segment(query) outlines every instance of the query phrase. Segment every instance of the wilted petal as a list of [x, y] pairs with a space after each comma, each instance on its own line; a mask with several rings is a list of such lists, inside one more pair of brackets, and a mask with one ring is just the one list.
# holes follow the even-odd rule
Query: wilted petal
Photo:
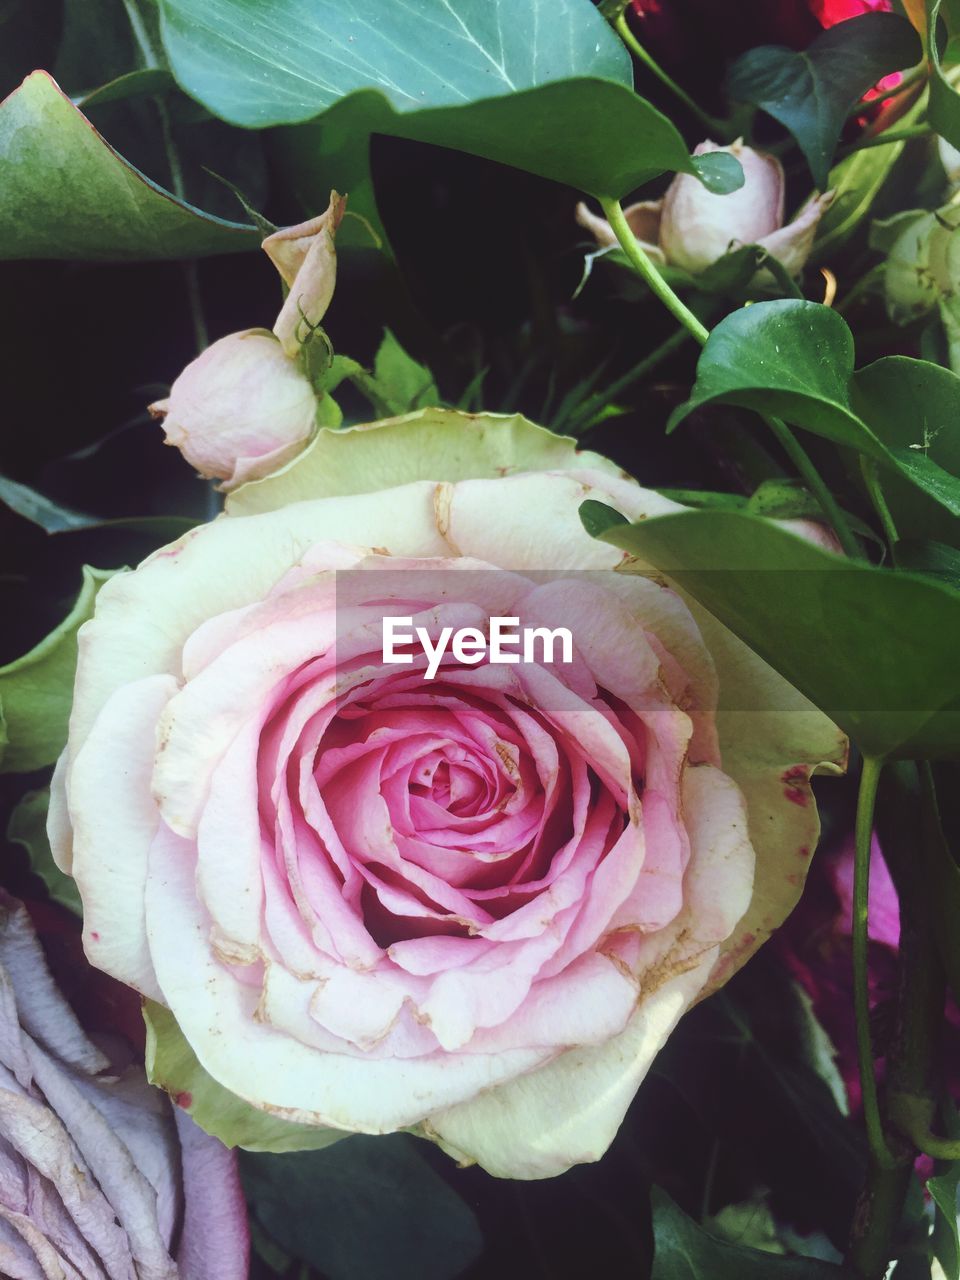
[[274, 331], [288, 357], [295, 357], [301, 347], [309, 338], [311, 329], [320, 323], [332, 299], [336, 281], [335, 235], [346, 208], [346, 198], [332, 192], [327, 210], [317, 217], [306, 222], [277, 231], [264, 240], [262, 247], [276, 267], [289, 289], [287, 298], [274, 326]]
[[756, 242], [778, 260], [791, 275], [799, 275], [812, 250], [818, 226], [823, 215], [833, 202], [834, 194], [829, 192], [809, 200], [801, 209], [793, 221], [780, 229], [760, 239]]
[[247, 1275], [249, 1248], [249, 1232], [246, 1207], [235, 1158], [221, 1143], [198, 1128], [187, 1114], [177, 1108], [175, 1116], [182, 1157], [184, 1200], [184, 1217], [177, 1259], [181, 1280], [236, 1280]]

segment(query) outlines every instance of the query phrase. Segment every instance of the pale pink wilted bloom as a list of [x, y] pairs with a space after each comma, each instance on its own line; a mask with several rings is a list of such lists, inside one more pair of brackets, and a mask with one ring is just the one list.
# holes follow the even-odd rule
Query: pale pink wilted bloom
[[150, 406], [150, 412], [162, 421], [167, 443], [176, 446], [201, 475], [222, 480], [224, 490], [272, 472], [301, 451], [316, 428], [317, 400], [308, 378], [284, 352], [277, 338], [267, 330], [253, 329], [228, 335], [212, 344], [184, 369], [172, 386], [169, 397]]
[[158, 1090], [149, 1086], [139, 1065], [124, 1065], [111, 1044], [96, 1045], [88, 1038], [53, 981], [24, 906], [0, 890], [0, 1274], [12, 1280], [243, 1280], [248, 1275], [248, 1229], [235, 1158], [219, 1141], [203, 1133]]
[[287, 356], [295, 357], [315, 326], [319, 324], [328, 308], [334, 292], [336, 280], [335, 236], [345, 211], [346, 198], [333, 191], [328, 207], [321, 215], [297, 225], [283, 228], [266, 237], [262, 246], [290, 290], [274, 326], [274, 332]]
[[[661, 200], [635, 203], [623, 210], [633, 232], [651, 258], [662, 264], [676, 266], [696, 276], [733, 249], [755, 243], [781, 262], [792, 276], [800, 272], [811, 252], [819, 221], [832, 199], [832, 193], [812, 198], [791, 222], [784, 226], [785, 176], [778, 158], [736, 142], [730, 146], [720, 146], [708, 140], [698, 145], [693, 154], [700, 156], [720, 151], [728, 152], [740, 160], [745, 179], [742, 187], [727, 195], [712, 194], [693, 174], [677, 174]], [[609, 223], [580, 202], [576, 212], [578, 222], [593, 234], [601, 248], [618, 244]]]
[[[471, 417], [434, 409], [376, 425], [326, 433], [292, 466], [228, 498], [226, 514], [105, 584], [83, 633], [69, 743], [55, 773], [49, 830], [59, 866], [75, 875], [85, 906], [85, 946], [91, 961], [168, 1008], [207, 1071], [226, 1089], [268, 1113], [341, 1133], [410, 1129], [500, 1176], [541, 1178], [603, 1155], [655, 1054], [686, 1009], [735, 972], [796, 904], [819, 826], [808, 778], [819, 766], [844, 759], [839, 730], [731, 634], [656, 578], [613, 573], [624, 556], [586, 533], [579, 514], [584, 498], [598, 498], [634, 521], [678, 508], [624, 477], [614, 465], [518, 418]], [[494, 615], [572, 629], [577, 649], [571, 664], [461, 665], [448, 654], [435, 681], [424, 683], [425, 654], [391, 666], [382, 649], [381, 619], [400, 610], [437, 637], [445, 626], [487, 627]]]

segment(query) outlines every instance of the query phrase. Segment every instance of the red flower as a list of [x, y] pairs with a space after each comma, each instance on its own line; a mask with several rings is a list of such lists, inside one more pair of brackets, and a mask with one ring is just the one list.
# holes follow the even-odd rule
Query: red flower
[[892, 7], [891, 0], [810, 0], [810, 9], [824, 28], [831, 27], [842, 21], [873, 11], [891, 11]]

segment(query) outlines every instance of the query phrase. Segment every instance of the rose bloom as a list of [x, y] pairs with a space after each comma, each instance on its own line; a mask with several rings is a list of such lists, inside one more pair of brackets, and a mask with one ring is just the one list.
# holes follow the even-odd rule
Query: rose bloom
[[243, 1280], [247, 1275], [248, 1236], [245, 1207], [234, 1156], [147, 1083], [141, 1067], [133, 1065], [116, 1039], [93, 1044], [52, 980], [25, 908], [0, 890], [0, 1273], [8, 1280]]
[[[626, 220], [647, 254], [654, 260], [698, 275], [738, 246], [757, 244], [778, 260], [791, 275], [798, 275], [809, 257], [821, 217], [832, 201], [832, 193], [809, 200], [790, 223], [785, 222], [785, 174], [777, 157], [738, 143], [722, 147], [708, 140], [695, 147], [695, 156], [725, 151], [735, 156], [742, 166], [745, 181], [739, 189], [725, 196], [712, 193], [692, 174], [677, 174], [661, 200], [637, 202], [624, 208]], [[593, 234], [600, 248], [617, 246], [617, 239], [609, 223], [581, 202], [576, 206], [577, 221]]]
[[[169, 1008], [206, 1071], [254, 1107], [302, 1124], [371, 1133], [410, 1129], [500, 1176], [539, 1178], [602, 1156], [658, 1049], [686, 1009], [727, 979], [796, 903], [819, 828], [808, 776], [845, 753], [840, 731], [713, 620], [654, 577], [609, 574], [625, 557], [585, 533], [578, 512], [584, 498], [602, 499], [633, 520], [677, 509], [606, 462], [519, 418], [476, 418], [433, 410], [369, 427], [320, 432], [311, 449], [285, 471], [233, 494], [226, 514], [107, 582], [81, 635], [69, 744], [56, 769], [49, 831], [59, 864], [73, 874], [84, 902], [85, 946], [91, 961]], [[406, 667], [383, 663], [383, 613], [408, 615], [435, 639], [442, 626], [485, 626], [492, 615], [573, 631], [572, 664], [464, 665], [447, 656], [435, 680], [425, 682], [423, 654]]]

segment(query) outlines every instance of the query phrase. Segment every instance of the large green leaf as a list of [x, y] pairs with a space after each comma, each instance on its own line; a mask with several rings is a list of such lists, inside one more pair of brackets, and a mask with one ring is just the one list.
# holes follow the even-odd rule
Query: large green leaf
[[378, 133], [459, 149], [565, 183], [592, 194], [620, 197], [664, 170], [703, 175], [717, 189], [732, 190], [743, 181], [738, 167], [727, 156], [693, 159], [673, 123], [633, 92], [630, 62], [622, 46], [588, 0], [490, 0], [419, 0], [415, 11], [389, 0], [371, 0], [360, 9], [326, 0], [161, 0], [165, 47], [178, 82], [209, 109], [231, 122], [259, 127], [321, 119], [285, 139], [281, 152], [295, 189], [307, 205], [325, 203], [331, 185], [349, 192], [353, 210], [375, 215], [368, 164], [369, 136]]
[[0, 257], [114, 260], [169, 259], [240, 251], [258, 245], [260, 237], [254, 229], [206, 215], [157, 186], [113, 150], [45, 72], [35, 72], [0, 104]]
[[315, 1267], [331, 1280], [445, 1280], [461, 1275], [480, 1253], [483, 1239], [472, 1211], [421, 1156], [414, 1138], [401, 1134], [374, 1137], [356, 1136], [330, 1150], [283, 1156], [243, 1156], [241, 1162], [243, 1182], [256, 1219], [286, 1252]]
[[329, 1146], [347, 1136], [340, 1131], [302, 1126], [260, 1110], [225, 1089], [210, 1076], [200, 1063], [169, 1010], [147, 999], [143, 1012], [147, 1030], [145, 1069], [150, 1082], [167, 1091], [178, 1106], [187, 1111], [200, 1127], [230, 1147], [239, 1146], [251, 1151], [276, 1153], [320, 1149]]
[[[862, 390], [873, 385], [870, 377], [854, 384], [854, 340], [844, 320], [828, 306], [788, 299], [756, 304], [728, 315], [712, 332], [702, 352], [690, 400], [675, 411], [670, 420], [670, 430], [694, 410], [708, 404], [727, 403], [777, 415], [892, 468], [953, 517], [960, 515], [960, 479], [936, 463], [929, 450], [911, 447], [923, 439], [921, 422], [926, 415], [940, 424], [945, 412], [960, 412], [960, 382], [948, 373], [945, 379], [923, 362], [913, 362], [912, 399], [901, 425], [895, 431], [881, 397]], [[901, 440], [901, 429], [914, 439]]]
[[[925, 43], [930, 69], [930, 84], [928, 117], [931, 125], [955, 147], [960, 148], [960, 94], [943, 70], [938, 39], [938, 21], [942, 18], [946, 21], [950, 6], [942, 4], [942, 0], [926, 0], [927, 24]], [[950, 30], [951, 36], [958, 33]]]
[[313, 118], [356, 89], [377, 88], [399, 112], [460, 105], [582, 75], [595, 75], [629, 85], [632, 81], [629, 54], [589, 0], [456, 0], [418, 0], [411, 5], [392, 0], [365, 0], [364, 4], [335, 0], [160, 0], [163, 42], [175, 76], [186, 91], [231, 123], [255, 127], [300, 122]]
[[816, 185], [826, 190], [831, 160], [846, 119], [864, 93], [885, 75], [917, 63], [921, 56], [921, 44], [911, 24], [899, 16], [886, 13], [870, 13], [839, 23], [823, 32], [802, 53], [778, 46], [755, 47], [738, 59], [729, 72], [726, 90], [733, 99], [761, 107], [792, 133], [808, 161]]
[[84, 566], [83, 585], [74, 607], [61, 624], [28, 653], [0, 669], [0, 703], [9, 741], [0, 761], [0, 771], [28, 772], [54, 763], [66, 741], [77, 658], [77, 630], [92, 614], [99, 586], [113, 573]]
[[960, 665], [957, 661], [957, 638], [960, 634], [960, 593], [941, 583], [913, 574], [876, 568], [828, 553], [772, 522], [740, 512], [719, 510], [690, 511], [630, 525], [601, 504], [585, 503], [582, 512], [588, 531], [638, 558], [624, 569], [643, 573], [652, 564], [703, 605], [845, 730], [864, 753], [880, 756], [933, 757], [960, 753]]
[[810, 1258], [788, 1258], [726, 1242], [711, 1235], [680, 1210], [665, 1192], [654, 1186], [651, 1191], [655, 1250], [651, 1280], [842, 1280], [852, 1274], [842, 1268]]

